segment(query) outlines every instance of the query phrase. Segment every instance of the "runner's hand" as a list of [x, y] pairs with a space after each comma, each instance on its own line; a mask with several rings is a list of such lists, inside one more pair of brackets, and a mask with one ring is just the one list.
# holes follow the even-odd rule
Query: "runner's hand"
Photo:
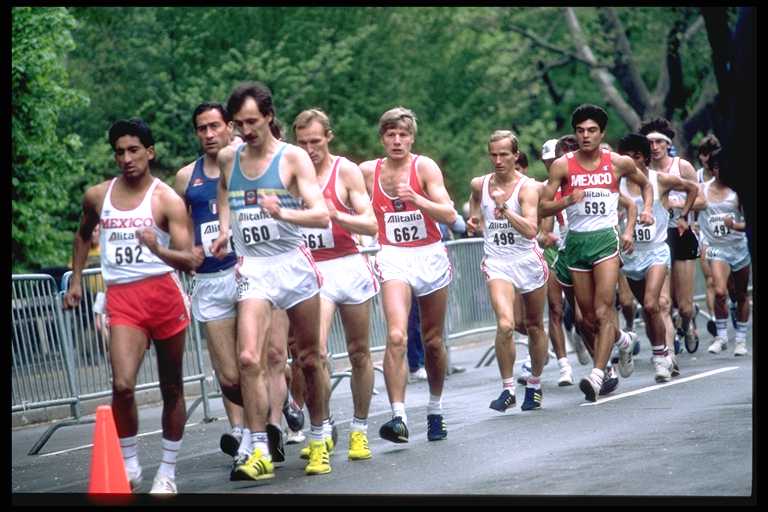
[[64, 309], [71, 309], [76, 307], [80, 304], [82, 297], [82, 288], [79, 282], [70, 281], [69, 291], [65, 295], [63, 301], [63, 305]]
[[267, 195], [259, 194], [259, 204], [272, 218], [277, 219], [281, 219], [281, 207], [280, 200], [277, 196], [273, 194]]

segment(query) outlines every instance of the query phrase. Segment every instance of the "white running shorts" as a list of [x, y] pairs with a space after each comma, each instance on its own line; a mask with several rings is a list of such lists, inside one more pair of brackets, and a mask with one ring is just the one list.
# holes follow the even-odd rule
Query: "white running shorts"
[[428, 295], [450, 284], [452, 277], [452, 267], [448, 258], [447, 250], [441, 241], [436, 243], [420, 247], [399, 247], [388, 245], [383, 245], [380, 251], [376, 253], [374, 269], [377, 276], [382, 283], [391, 280], [399, 280], [408, 283], [412, 288], [414, 295], [419, 297]]

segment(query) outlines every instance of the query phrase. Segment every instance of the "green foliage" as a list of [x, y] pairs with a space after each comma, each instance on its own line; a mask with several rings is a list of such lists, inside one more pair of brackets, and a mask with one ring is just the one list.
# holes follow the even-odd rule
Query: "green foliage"
[[75, 47], [70, 32], [76, 21], [62, 8], [43, 8], [17, 7], [12, 10], [12, 210], [12, 246], [13, 268], [15, 272], [27, 270], [42, 266], [59, 265], [67, 261], [76, 220], [72, 206], [72, 192], [82, 174], [82, 168], [75, 155], [82, 147], [80, 138], [69, 130], [59, 130], [59, 118], [62, 112], [87, 106], [87, 98], [80, 92], [66, 86], [68, 79], [64, 63], [65, 55]]
[[[182, 7], [75, 7], [67, 9], [14, 9], [14, 183], [28, 183], [29, 173], [17, 176], [16, 147], [32, 156], [41, 150], [29, 141], [40, 132], [27, 123], [16, 139], [16, 118], [59, 120], [60, 133], [37, 138], [52, 152], [50, 140], [64, 141], [67, 134], [77, 133], [83, 145], [59, 143], [54, 151], [62, 152], [56, 179], [42, 175], [56, 194], [33, 187], [38, 198], [55, 197], [67, 190], [60, 210], [43, 209], [58, 227], [68, 227], [77, 216], [84, 187], [117, 173], [105, 132], [117, 118], [140, 116], [149, 123], [158, 142], [154, 172], [169, 181], [175, 171], [198, 155], [199, 147], [190, 122], [191, 111], [202, 101], [225, 101], [239, 81], [261, 80], [271, 88], [286, 141], [293, 139], [289, 126], [300, 111], [314, 106], [329, 112], [336, 135], [332, 149], [359, 163], [383, 154], [376, 128], [382, 112], [400, 104], [413, 110], [420, 120], [414, 151], [428, 155], [442, 167], [449, 192], [458, 206], [466, 200], [470, 178], [490, 171], [486, 148], [489, 135], [496, 129], [513, 129], [529, 159], [531, 175], [544, 179], [546, 172], [538, 158], [542, 142], [570, 132], [569, 118], [574, 108], [585, 101], [608, 106], [585, 65], [544, 47], [511, 29], [520, 26], [553, 46], [576, 53], [561, 7]], [[699, 14], [695, 8], [615, 8], [632, 47], [633, 57], [648, 88], [654, 90], [666, 52], [666, 36], [677, 19], [689, 23]], [[675, 111], [679, 122], [697, 103], [712, 68], [706, 32], [700, 29], [681, 48], [687, 100]], [[597, 59], [610, 68], [617, 53], [596, 8], [576, 8], [577, 15]], [[28, 66], [47, 66], [45, 87], [32, 89], [16, 77]], [[606, 141], [614, 145], [627, 128], [611, 108]], [[24, 24], [27, 39], [17, 37], [17, 19], [21, 15], [47, 17], [47, 22]], [[57, 245], [56, 237], [33, 230], [28, 219], [24, 229], [41, 244]], [[92, 101], [87, 109], [75, 91], [83, 91]], [[25, 255], [42, 250], [20, 241]], [[74, 154], [82, 162], [79, 170], [72, 168]], [[59, 169], [68, 169], [64, 187]], [[16, 55], [26, 53], [29, 57], [23, 62]], [[33, 207], [28, 216], [42, 211]]]

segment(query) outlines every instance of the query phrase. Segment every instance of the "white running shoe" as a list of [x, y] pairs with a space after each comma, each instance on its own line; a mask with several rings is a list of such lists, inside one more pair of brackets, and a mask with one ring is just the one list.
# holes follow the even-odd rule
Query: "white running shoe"
[[293, 431], [287, 428], [285, 438], [285, 444], [300, 444], [302, 443], [307, 439], [303, 431]]
[[712, 354], [719, 354], [722, 350], [727, 349], [727, 340], [721, 337], [716, 337], [712, 343], [708, 348], [708, 352]]
[[672, 376], [671, 372], [672, 366], [672, 362], [671, 357], [657, 356], [653, 356], [652, 360], [655, 370], [655, 379], [658, 383], [670, 381]]
[[567, 363], [560, 368], [560, 377], [558, 381], [558, 386], [569, 386], [574, 384], [572, 373], [572, 367]]
[[165, 475], [157, 474], [154, 479], [150, 494], [177, 494], [177, 487], [175, 483], [175, 480]]
[[142, 470], [141, 466], [137, 466], [134, 468], [126, 468], [126, 472], [131, 490], [133, 491], [138, 488], [143, 480]]
[[428, 380], [428, 376], [424, 367], [420, 367], [418, 370], [409, 373], [409, 377], [408, 382], [411, 383], [420, 381], [424, 381]]
[[747, 351], [746, 344], [745, 340], [738, 340], [735, 342], [734, 353], [733, 351], [734, 356], [743, 356], [747, 354]]
[[587, 401], [594, 402], [596, 401], [602, 386], [602, 379], [590, 372], [590, 374], [581, 379], [579, 387], [584, 394]]
[[632, 353], [635, 342], [638, 335], [631, 331], [625, 333], [629, 336], [629, 342], [626, 347], [619, 346], [619, 373], [624, 378], [631, 376], [634, 370], [634, 365]]

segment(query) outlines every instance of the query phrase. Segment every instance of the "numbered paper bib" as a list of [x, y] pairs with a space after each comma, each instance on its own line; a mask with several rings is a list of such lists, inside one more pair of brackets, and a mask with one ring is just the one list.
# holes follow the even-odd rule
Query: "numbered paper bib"
[[392, 243], [404, 243], [426, 239], [427, 235], [426, 225], [423, 214], [419, 211], [413, 211], [401, 213], [384, 213], [387, 240]]
[[635, 240], [640, 243], [646, 243], [651, 241], [655, 238], [656, 234], [656, 223], [649, 225], [644, 225], [639, 223], [639, 217], [635, 224], [634, 232]]
[[593, 198], [585, 197], [579, 204], [579, 214], [590, 216], [603, 216], [609, 214], [608, 202], [607, 198]]
[[708, 220], [709, 226], [714, 236], [719, 237], [725, 237], [730, 233], [730, 229], [725, 225], [725, 219], [730, 215], [726, 214], [720, 214], [718, 215], [711, 215]]
[[312, 228], [302, 227], [301, 230], [305, 243], [310, 250], [328, 249], [332, 249], [335, 247], [331, 224], [326, 228]]
[[[132, 233], [126, 235], [126, 240], [111, 240], [107, 245], [107, 258], [109, 262], [115, 265], [128, 265], [138, 263], [155, 263], [161, 261], [148, 248], [142, 245], [133, 237]], [[129, 235], [132, 238], [128, 239]]]
[[[214, 257], [210, 249], [213, 242], [218, 238], [220, 229], [219, 221], [217, 220], [200, 224], [200, 239], [203, 247], [204, 253], [206, 257]], [[227, 253], [233, 252], [230, 243], [228, 240], [227, 247]]]
[[501, 247], [512, 245], [515, 243], [515, 234], [507, 222], [501, 223], [497, 221], [490, 221], [486, 226], [489, 240], [495, 245]]
[[[280, 235], [276, 221], [272, 218], [267, 216], [262, 218], [252, 219], [247, 218], [240, 220], [240, 228], [244, 244], [249, 245], [254, 245], [280, 239]], [[261, 217], [261, 209], [254, 209], [255, 217]]]

